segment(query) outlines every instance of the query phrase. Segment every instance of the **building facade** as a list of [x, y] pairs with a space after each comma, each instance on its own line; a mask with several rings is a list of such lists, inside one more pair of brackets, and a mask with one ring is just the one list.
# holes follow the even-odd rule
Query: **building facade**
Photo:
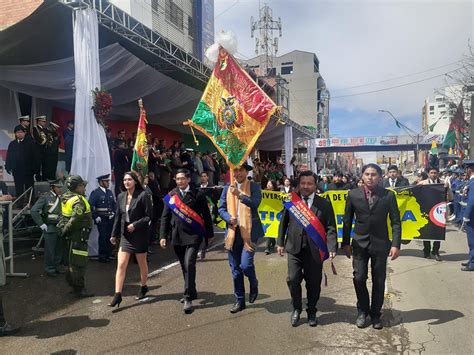
[[[299, 124], [316, 130], [319, 137], [324, 138], [329, 137], [329, 92], [326, 87], [324, 80], [319, 71], [319, 60], [315, 53], [296, 50], [286, 54], [273, 58], [273, 67], [270, 71], [270, 75], [280, 76], [288, 82], [289, 98], [289, 118]], [[249, 68], [254, 70], [260, 67], [260, 57], [256, 57], [251, 59], [243, 61]]]
[[0, 0], [0, 30], [3, 30], [13, 25], [27, 17], [37, 9], [43, 2], [43, 0], [23, 0], [19, 1], [11, 0]]
[[148, 27], [155, 31], [187, 52], [202, 60], [204, 59], [204, 52], [214, 41], [214, 0], [111, 0], [109, 1]]
[[450, 103], [444, 95], [436, 95], [433, 102], [427, 97], [422, 108], [422, 126], [423, 132], [427, 133], [440, 134], [446, 134], [449, 127], [449, 125], [452, 115], [450, 108]]

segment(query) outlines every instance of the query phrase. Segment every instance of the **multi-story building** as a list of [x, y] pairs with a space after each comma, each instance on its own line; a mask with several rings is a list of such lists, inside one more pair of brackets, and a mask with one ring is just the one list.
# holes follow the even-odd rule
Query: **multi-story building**
[[473, 86], [457, 85], [444, 87], [444, 93], [435, 96], [434, 102], [427, 97], [422, 108], [422, 127], [424, 132], [438, 134], [446, 134], [449, 128], [449, 125], [456, 112], [458, 106], [462, 100], [465, 117], [468, 117], [470, 113], [470, 97], [474, 88]]
[[[329, 92], [321, 75], [319, 69], [319, 60], [315, 54], [303, 51], [295, 50], [286, 54], [273, 58], [273, 67], [270, 71], [270, 76], [280, 76], [288, 82], [290, 119], [301, 125], [315, 129], [319, 137], [329, 137]], [[260, 56], [243, 61], [251, 69], [257, 69], [260, 65]]]
[[199, 59], [203, 61], [205, 49], [214, 43], [214, 0], [111, 0], [109, 1], [145, 25]]

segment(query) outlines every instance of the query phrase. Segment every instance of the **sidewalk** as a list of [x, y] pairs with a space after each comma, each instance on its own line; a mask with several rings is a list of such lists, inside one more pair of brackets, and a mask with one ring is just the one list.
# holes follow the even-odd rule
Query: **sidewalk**
[[[465, 353], [472, 345], [472, 274], [459, 271], [459, 260], [466, 255], [466, 240], [460, 232], [450, 231], [446, 242], [442, 246], [444, 262], [421, 259], [420, 242], [413, 242], [405, 247], [399, 260], [389, 263], [389, 288], [384, 311], [385, 328], [379, 332], [371, 328], [357, 329], [354, 324], [356, 315], [351, 262], [340, 254], [335, 260], [338, 276], [332, 275], [329, 264], [324, 265], [328, 276], [328, 287], [323, 286], [318, 308], [318, 327], [310, 328], [306, 323], [306, 315], [303, 311], [301, 325], [293, 329], [289, 321], [291, 309], [286, 281], [286, 259], [276, 255], [264, 256], [261, 246], [255, 260], [260, 286], [260, 295], [256, 303], [236, 315], [229, 314], [233, 301], [231, 276], [225, 252], [221, 246], [209, 253], [205, 261], [198, 263], [197, 280], [199, 299], [194, 302], [196, 311], [191, 315], [184, 315], [179, 300], [182, 292], [183, 282], [179, 266], [172, 267], [150, 280], [150, 298], [145, 302], [139, 303], [133, 298], [137, 290], [138, 271], [135, 265], [130, 266], [124, 300], [120, 309], [112, 312], [106, 305], [112, 296], [114, 265], [107, 265], [108, 270], [94, 275], [97, 279], [90, 288], [98, 297], [79, 301], [64, 292], [65, 287], [52, 286], [50, 281], [35, 275], [31, 280], [13, 279], [9, 289], [17, 287], [28, 289], [24, 297], [6, 297], [7, 315], [12, 315], [14, 319], [27, 321], [19, 336], [1, 339], [3, 353], [49, 353], [53, 352], [76, 353], [158, 353], [162, 354], [203, 353], [223, 354], [248, 353], [379, 353], [422, 352], [424, 348], [427, 353]], [[30, 295], [32, 289], [26, 281], [32, 281], [38, 288], [37, 302]], [[88, 273], [97, 272], [97, 264]], [[36, 308], [44, 310], [35, 313]]]

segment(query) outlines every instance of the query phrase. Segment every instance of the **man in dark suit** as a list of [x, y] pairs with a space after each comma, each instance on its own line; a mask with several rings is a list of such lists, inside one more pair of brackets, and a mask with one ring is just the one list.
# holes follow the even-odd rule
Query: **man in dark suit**
[[[185, 169], [179, 169], [176, 173], [175, 178], [177, 186], [168, 195], [169, 199], [169, 203], [165, 201], [165, 205], [161, 219], [160, 232], [160, 246], [165, 249], [169, 238], [180, 263], [185, 283], [184, 296], [180, 301], [185, 304], [183, 309], [185, 314], [189, 314], [193, 312], [192, 301], [197, 298], [197, 294], [195, 281], [196, 273], [196, 260], [200, 245], [204, 238], [208, 241], [213, 238], [213, 226], [211, 217], [205, 196], [195, 189], [190, 187], [191, 176], [189, 171]], [[200, 230], [179, 217], [176, 212], [184, 212], [184, 210], [176, 211], [169, 207], [176, 204], [173, 202], [177, 197], [190, 209], [196, 213], [204, 221], [204, 230]]]
[[[316, 326], [316, 306], [320, 295], [323, 263], [320, 255], [320, 251], [299, 222], [285, 209], [282, 215], [277, 242], [278, 255], [282, 256], [285, 248], [288, 254], [288, 272], [287, 283], [291, 294], [293, 309], [291, 317], [291, 325], [297, 326], [302, 309], [302, 295], [301, 282], [304, 277], [306, 285], [308, 304], [307, 312], [309, 326]], [[310, 171], [305, 171], [300, 174], [299, 181], [299, 197], [307, 204], [323, 226], [327, 237], [327, 243], [331, 260], [336, 256], [337, 237], [334, 213], [331, 204], [326, 199], [316, 195], [316, 176]]]
[[401, 176], [399, 176], [399, 171], [397, 166], [395, 165], [390, 165], [388, 168], [388, 178], [383, 179], [383, 184], [381, 185], [385, 188], [404, 187], [408, 187], [409, 183], [407, 179]]
[[13, 176], [14, 180], [16, 197], [18, 198], [24, 191], [33, 186], [34, 182], [34, 166], [35, 164], [32, 160], [34, 156], [33, 144], [31, 139], [26, 138], [26, 133], [24, 128], [20, 125], [20, 126], [15, 127], [15, 139], [9, 144], [7, 154], [5, 166], [6, 171]]
[[[401, 237], [401, 227], [400, 216], [395, 195], [392, 191], [383, 188], [379, 185], [382, 174], [381, 168], [375, 164], [368, 164], [362, 168], [363, 186], [350, 191], [347, 198], [343, 223], [343, 240], [342, 245], [348, 259], [353, 255], [353, 281], [357, 297], [358, 316], [356, 322], [357, 327], [362, 328], [367, 326], [369, 314], [375, 329], [382, 329], [381, 314], [384, 298], [387, 256], [394, 260], [398, 257], [400, 251]], [[372, 302], [371, 307], [366, 283], [368, 275], [368, 264], [371, 259], [372, 281]], [[390, 217], [392, 233], [392, 242], [389, 238], [387, 216]], [[351, 248], [351, 232], [354, 214], [356, 219]]]
[[244, 274], [249, 280], [250, 286], [249, 303], [254, 303], [258, 295], [258, 282], [254, 265], [255, 245], [260, 237], [264, 237], [264, 233], [258, 211], [258, 208], [262, 199], [260, 186], [254, 182], [247, 179], [248, 173], [253, 168], [245, 163], [238, 168], [234, 169], [235, 180], [231, 185], [227, 185], [223, 190], [220, 200], [219, 215], [226, 223], [226, 229], [225, 236], [226, 240], [225, 247], [228, 251], [228, 258], [232, 273], [234, 292], [236, 298], [236, 302], [230, 310], [231, 313], [236, 313], [246, 309], [245, 297]]

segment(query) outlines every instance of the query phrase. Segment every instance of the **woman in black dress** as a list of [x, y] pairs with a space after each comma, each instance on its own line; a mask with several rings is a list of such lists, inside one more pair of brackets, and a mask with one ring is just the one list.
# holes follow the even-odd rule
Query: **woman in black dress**
[[118, 195], [117, 202], [117, 211], [111, 239], [112, 244], [116, 244], [118, 238], [120, 238], [120, 246], [117, 258], [117, 267], [115, 285], [115, 294], [113, 299], [109, 306], [119, 306], [122, 300], [121, 294], [125, 278], [127, 268], [131, 254], [135, 254], [139, 266], [141, 278], [141, 285], [136, 300], [143, 299], [148, 291], [147, 284], [148, 268], [146, 260], [149, 242], [149, 226], [153, 212], [151, 196], [144, 190], [135, 172], [128, 172], [124, 174], [123, 182], [126, 190]]

